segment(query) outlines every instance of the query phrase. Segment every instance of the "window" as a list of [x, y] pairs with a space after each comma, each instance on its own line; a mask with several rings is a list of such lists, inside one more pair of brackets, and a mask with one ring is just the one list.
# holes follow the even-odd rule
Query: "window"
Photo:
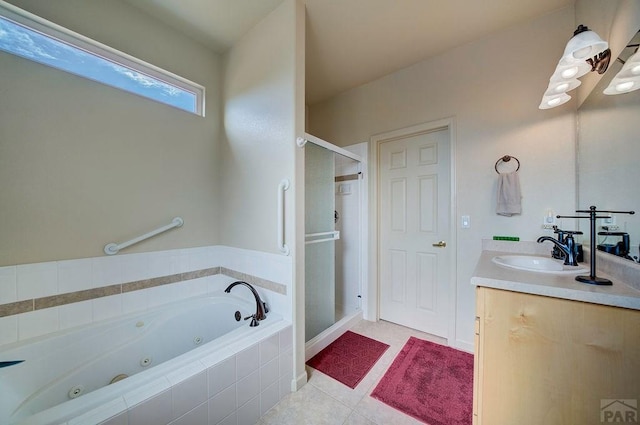
[[199, 115], [204, 117], [204, 87], [78, 34], [17, 8], [9, 5], [0, 7], [0, 50], [126, 91]]

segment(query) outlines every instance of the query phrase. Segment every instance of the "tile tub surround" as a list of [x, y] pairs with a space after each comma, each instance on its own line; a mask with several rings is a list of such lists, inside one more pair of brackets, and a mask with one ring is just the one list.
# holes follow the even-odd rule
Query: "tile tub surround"
[[0, 317], [2, 317], [74, 303], [130, 292], [143, 290], [155, 287], [222, 274], [237, 280], [243, 280], [255, 286], [261, 287], [286, 296], [286, 286], [244, 273], [222, 267], [214, 267], [205, 269], [131, 282], [60, 294], [0, 305]]
[[[290, 257], [221, 246], [207, 247], [83, 259], [0, 267], [0, 345], [6, 344], [56, 331], [154, 307], [178, 299], [204, 295], [224, 289], [231, 281], [244, 280], [254, 285], [271, 307], [287, 320], [291, 320], [290, 286], [292, 279], [292, 263]], [[251, 293], [238, 290], [234, 294], [248, 297]]]
[[[130, 425], [247, 424], [254, 424], [283, 397], [289, 393], [292, 374], [292, 326], [288, 326], [237, 352], [227, 355], [218, 353], [175, 371], [136, 390], [82, 415], [70, 420], [62, 425]], [[227, 347], [230, 352], [236, 347]]]

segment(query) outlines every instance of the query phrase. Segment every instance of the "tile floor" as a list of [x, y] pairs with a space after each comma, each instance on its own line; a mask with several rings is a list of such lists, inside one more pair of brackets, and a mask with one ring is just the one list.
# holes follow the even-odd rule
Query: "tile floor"
[[289, 394], [263, 416], [256, 425], [387, 425], [422, 424], [422, 423], [369, 396], [410, 336], [444, 344], [447, 342], [441, 338], [387, 322], [371, 322], [363, 320], [353, 327], [352, 331], [391, 345], [390, 347], [358, 385], [353, 389], [307, 366], [309, 379], [307, 384], [297, 392]]

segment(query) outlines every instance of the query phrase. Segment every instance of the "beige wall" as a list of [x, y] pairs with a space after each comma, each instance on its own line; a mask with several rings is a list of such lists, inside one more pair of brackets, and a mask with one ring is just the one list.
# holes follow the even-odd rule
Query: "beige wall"
[[[280, 181], [285, 178], [292, 180], [294, 175], [296, 95], [295, 76], [295, 9], [292, 1], [286, 1], [254, 27], [224, 55], [224, 87], [223, 91], [225, 139], [223, 143], [222, 185], [221, 192], [224, 203], [221, 232], [222, 244], [249, 249], [278, 253], [277, 242], [277, 191]], [[293, 225], [292, 204], [287, 201], [287, 228], [291, 229]], [[293, 192], [293, 188], [286, 193], [286, 198], [290, 200]]]
[[216, 54], [120, 1], [59, 0], [52, 2], [13, 0], [14, 4], [82, 34], [203, 85], [207, 89], [206, 118], [200, 117], [5, 53], [0, 53], [0, 182], [0, 215], [4, 224], [0, 227], [0, 265], [16, 264], [102, 255], [102, 247], [108, 242], [121, 242], [168, 223], [176, 215], [185, 219], [184, 227], [129, 248], [128, 252], [211, 245], [219, 242], [220, 203], [219, 198], [220, 60]]
[[[557, 213], [573, 213], [575, 201], [575, 104], [571, 102], [561, 107], [544, 111], [537, 109], [555, 66], [574, 27], [574, 9], [570, 7], [450, 51], [349, 91], [325, 102], [310, 106], [309, 121], [310, 133], [341, 146], [369, 140], [372, 135], [447, 117], [454, 117], [457, 138], [455, 156], [457, 241], [457, 326], [454, 344], [470, 347], [473, 341], [474, 293], [469, 282], [481, 251], [481, 240], [496, 235], [513, 235], [525, 240], [532, 240], [545, 233], [541, 228], [544, 213], [550, 207]], [[522, 165], [519, 173], [523, 196], [523, 215], [504, 218], [495, 214], [497, 176], [494, 167], [496, 160], [506, 154], [517, 157]], [[471, 215], [471, 229], [459, 229], [460, 215]]]
[[290, 180], [291, 185], [285, 194], [285, 241], [290, 249], [294, 267], [292, 271], [294, 284], [288, 294], [292, 303], [294, 318], [294, 376], [291, 387], [296, 389], [306, 382], [304, 359], [304, 259], [304, 210], [304, 194], [297, 188], [304, 187], [304, 151], [296, 148], [295, 137], [304, 133], [304, 39], [305, 17], [303, 4], [297, 0], [286, 0], [235, 44], [224, 56], [224, 124], [226, 138], [223, 145], [222, 184], [221, 192], [224, 203], [221, 231], [221, 242], [225, 245], [269, 252], [279, 253], [277, 242], [277, 189], [283, 178]]

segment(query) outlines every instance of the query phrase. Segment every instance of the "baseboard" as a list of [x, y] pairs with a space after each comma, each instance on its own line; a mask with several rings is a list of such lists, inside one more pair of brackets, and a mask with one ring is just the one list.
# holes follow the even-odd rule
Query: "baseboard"
[[466, 341], [458, 340], [454, 340], [453, 343], [452, 348], [458, 349], [459, 350], [468, 352], [473, 354], [475, 350], [474, 343], [471, 343]]
[[291, 381], [291, 392], [295, 392], [302, 388], [307, 382], [308, 378], [306, 371], [299, 375]]

